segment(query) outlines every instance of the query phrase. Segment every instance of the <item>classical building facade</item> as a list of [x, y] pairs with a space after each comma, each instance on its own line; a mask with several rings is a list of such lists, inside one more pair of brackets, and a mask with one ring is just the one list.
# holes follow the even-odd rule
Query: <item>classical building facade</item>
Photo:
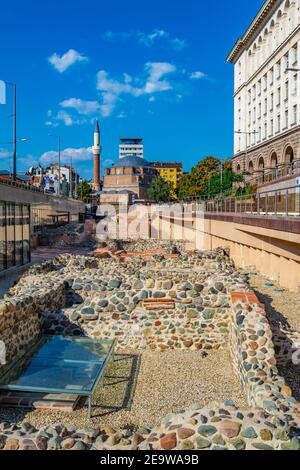
[[237, 42], [228, 57], [228, 61], [234, 64], [234, 147], [233, 169], [238, 173], [247, 172], [254, 175], [264, 175], [267, 171], [276, 172], [289, 164], [293, 172], [300, 160], [300, 0], [266, 0], [244, 35]]

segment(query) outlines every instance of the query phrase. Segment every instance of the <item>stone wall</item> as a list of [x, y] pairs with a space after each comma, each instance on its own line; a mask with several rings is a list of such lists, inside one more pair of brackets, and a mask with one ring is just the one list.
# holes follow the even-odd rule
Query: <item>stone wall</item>
[[21, 289], [19, 294], [11, 298], [7, 295], [4, 300], [0, 302], [0, 339], [4, 342], [6, 353], [6, 362], [8, 363], [18, 355], [23, 353], [31, 342], [37, 338], [41, 330], [41, 321], [42, 313], [46, 308], [54, 311], [65, 306], [66, 290], [66, 286], [63, 281], [59, 284], [51, 285], [46, 285], [42, 288], [33, 289], [32, 295], [27, 293]]
[[260, 408], [272, 413], [281, 412], [285, 412], [294, 408], [297, 404], [296, 400], [291, 397], [292, 393], [290, 388], [286, 384], [284, 378], [279, 375], [270, 325], [267, 318], [264, 305], [260, 304], [254, 293], [232, 293], [231, 296], [232, 307], [231, 312], [231, 327], [230, 344], [234, 367], [241, 381], [241, 383], [247, 395], [249, 406]]
[[[98, 337], [110, 330], [120, 343], [120, 335], [131, 328], [133, 341], [139, 337], [136, 326], [141, 326], [141, 338], [160, 337], [166, 346], [175, 349], [177, 342], [181, 347], [203, 349], [210, 346], [212, 325], [218, 333], [214, 345], [219, 346], [224, 340], [230, 347], [235, 370], [247, 395], [250, 408], [242, 408], [230, 400], [222, 404], [213, 402], [204, 407], [193, 405], [179, 413], [166, 416], [159, 426], [147, 426], [132, 432], [127, 428], [116, 431], [89, 428], [69, 430], [62, 425], [37, 429], [27, 423], [0, 423], [0, 448], [20, 450], [50, 449], [177, 450], [299, 450], [300, 407], [291, 396], [292, 392], [278, 372], [271, 329], [265, 310], [249, 287], [246, 276], [238, 272], [224, 252], [217, 250], [213, 252], [196, 252], [187, 256], [184, 252], [178, 257], [154, 257], [146, 262], [141, 256], [121, 259], [102, 259], [62, 256], [38, 266], [33, 266], [0, 304], [0, 343], [5, 338], [10, 358], [21, 351], [39, 332], [41, 311], [50, 333], [71, 334], [68, 328], [74, 328], [74, 334], [85, 334]], [[167, 309], [152, 309], [155, 302], [169, 305]], [[71, 307], [62, 309], [66, 301], [66, 290]], [[151, 349], [154, 343], [149, 340], [145, 345]], [[185, 322], [192, 331], [183, 331]], [[133, 312], [128, 311], [131, 304], [136, 306]], [[184, 345], [185, 332], [190, 338]], [[171, 302], [175, 307], [169, 309]]]

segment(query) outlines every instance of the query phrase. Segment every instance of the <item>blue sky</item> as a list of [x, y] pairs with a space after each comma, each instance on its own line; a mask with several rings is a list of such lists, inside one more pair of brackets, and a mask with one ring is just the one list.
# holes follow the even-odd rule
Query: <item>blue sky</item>
[[[18, 170], [22, 171], [40, 161], [45, 164], [56, 159], [56, 144], [52, 134], [61, 136], [65, 163], [69, 162], [71, 153], [76, 166], [84, 178], [92, 177], [92, 159], [91, 150], [95, 117], [100, 119], [103, 150], [102, 162], [105, 166], [118, 158], [118, 139], [123, 136], [139, 136], [144, 138], [145, 158], [151, 161], [183, 161], [186, 171], [207, 155], [226, 157], [233, 153], [233, 66], [226, 63], [226, 57], [237, 38], [242, 34], [261, 5], [262, 0], [217, 0], [213, 3], [200, 0], [109, 0], [56, 0], [40, 2], [33, 0], [1, 1], [0, 56], [0, 79], [18, 83], [18, 137], [29, 139], [18, 147]], [[11, 90], [7, 87], [7, 106], [0, 106], [0, 169], [11, 169], [11, 147], [5, 143], [11, 141]]]

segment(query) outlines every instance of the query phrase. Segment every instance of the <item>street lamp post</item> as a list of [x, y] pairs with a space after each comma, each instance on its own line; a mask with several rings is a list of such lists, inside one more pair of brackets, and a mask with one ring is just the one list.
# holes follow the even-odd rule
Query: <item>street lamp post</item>
[[17, 88], [16, 83], [12, 83], [7, 81], [4, 81], [5, 84], [13, 87], [13, 113], [11, 117], [13, 117], [13, 143], [12, 141], [13, 147], [13, 181], [16, 182], [17, 174]]
[[73, 198], [73, 163], [72, 154], [70, 160], [71, 160], [70, 175], [70, 197]]
[[16, 182], [17, 176], [17, 91], [16, 84], [13, 84], [13, 91], [14, 89], [13, 96], [13, 181]]
[[[246, 160], [248, 152], [248, 136], [254, 135], [258, 133], [257, 131], [248, 131], [250, 132], [244, 131], [236, 131], [233, 133], [241, 135], [246, 135], [246, 143], [245, 160]], [[246, 171], [246, 165], [244, 161], [244, 171]]]

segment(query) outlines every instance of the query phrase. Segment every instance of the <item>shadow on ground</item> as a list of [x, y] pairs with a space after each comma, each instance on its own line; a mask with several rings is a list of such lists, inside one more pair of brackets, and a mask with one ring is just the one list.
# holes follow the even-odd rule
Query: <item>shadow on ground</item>
[[94, 419], [102, 417], [124, 410], [130, 410], [133, 401], [140, 365], [140, 360], [141, 356], [136, 354], [127, 354], [116, 354], [114, 363], [111, 361], [106, 370], [104, 378], [97, 388], [93, 400], [92, 414]]
[[292, 357], [296, 349], [294, 343], [289, 336], [288, 333], [293, 331], [293, 329], [286, 317], [276, 310], [272, 305], [273, 301], [272, 297], [259, 291], [254, 290], [261, 303], [265, 305], [267, 315], [273, 335], [273, 340], [275, 347], [275, 354], [277, 361], [277, 365], [280, 375], [284, 377], [287, 385], [291, 388], [294, 398], [300, 403], [300, 365], [293, 364]]

